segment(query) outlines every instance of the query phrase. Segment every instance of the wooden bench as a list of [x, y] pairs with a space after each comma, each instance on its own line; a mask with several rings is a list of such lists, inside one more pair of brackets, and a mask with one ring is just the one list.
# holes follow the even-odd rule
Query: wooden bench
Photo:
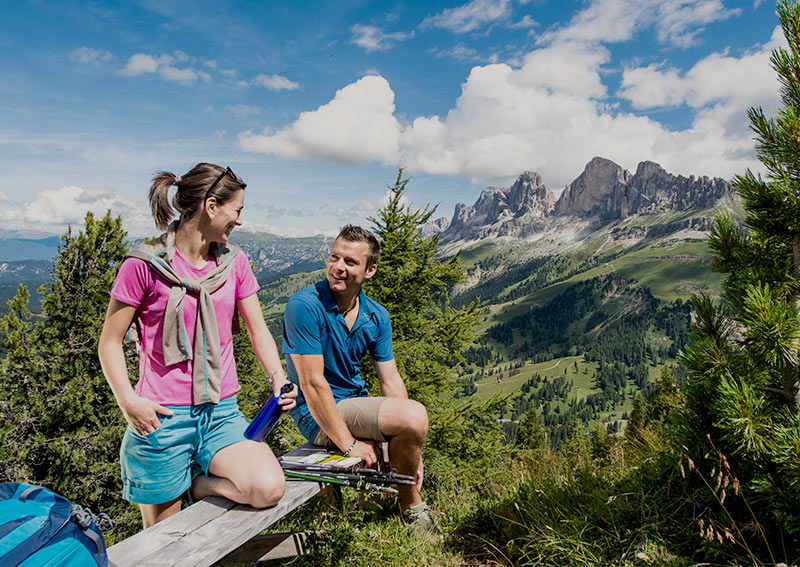
[[[221, 497], [210, 497], [147, 529], [108, 548], [109, 567], [148, 567], [152, 566], [203, 567], [234, 562], [249, 562], [289, 557], [304, 552], [308, 534], [274, 534], [262, 537], [258, 534], [330, 486], [319, 482], [287, 482], [286, 493], [279, 503], [272, 508], [258, 509], [238, 504]], [[325, 449], [307, 444], [290, 452], [289, 455], [306, 455]]]

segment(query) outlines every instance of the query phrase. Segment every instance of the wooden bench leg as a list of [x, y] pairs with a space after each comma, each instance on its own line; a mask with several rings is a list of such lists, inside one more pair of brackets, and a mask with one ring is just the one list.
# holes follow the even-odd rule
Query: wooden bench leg
[[307, 554], [311, 543], [321, 535], [317, 532], [300, 532], [298, 533], [282, 533], [257, 535], [239, 548], [218, 561], [215, 566], [228, 565], [238, 563], [248, 563], [261, 562], [288, 558]]
[[324, 500], [328, 507], [337, 510], [341, 510], [343, 505], [343, 501], [342, 486], [331, 484], [326, 484], [324, 488], [321, 490]]

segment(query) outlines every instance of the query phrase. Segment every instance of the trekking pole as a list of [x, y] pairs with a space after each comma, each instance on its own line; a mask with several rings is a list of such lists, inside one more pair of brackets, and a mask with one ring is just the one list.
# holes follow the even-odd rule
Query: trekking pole
[[393, 471], [386, 473], [372, 469], [358, 468], [340, 468], [324, 465], [293, 463], [281, 463], [282, 468], [285, 470], [315, 472], [316, 473], [326, 473], [336, 475], [347, 475], [350, 480], [363, 481], [384, 485], [390, 484], [399, 485], [414, 485], [415, 481], [412, 476], [405, 475], [401, 475]]
[[321, 482], [340, 485], [368, 491], [372, 491], [396, 494], [399, 492], [395, 489], [390, 487], [377, 485], [367, 481], [360, 481], [343, 478], [337, 478], [333, 476], [311, 472], [304, 472], [284, 470], [284, 475], [290, 480]]
[[335, 480], [350, 483], [351, 486], [359, 487], [363, 484], [367, 484], [383, 486], [390, 484], [386, 479], [365, 477], [366, 476], [342, 473], [318, 471], [308, 471], [302, 470], [284, 469], [284, 473], [301, 476], [311, 476]]
[[359, 468], [355, 467], [351, 470], [354, 474], [373, 475], [377, 474], [393, 480], [397, 484], [416, 484], [416, 477], [409, 475], [405, 475], [398, 473], [394, 468], [388, 472], [383, 472], [378, 470], [366, 468]]

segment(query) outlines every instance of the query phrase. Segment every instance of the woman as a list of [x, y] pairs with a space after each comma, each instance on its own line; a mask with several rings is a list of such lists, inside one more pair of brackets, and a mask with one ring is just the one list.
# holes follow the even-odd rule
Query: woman
[[[124, 498], [139, 504], [145, 528], [180, 511], [182, 494], [189, 502], [215, 494], [259, 508], [274, 505], [284, 495], [285, 483], [281, 467], [267, 445], [247, 440], [242, 436], [247, 423], [235, 400], [239, 386], [233, 354], [232, 335], [237, 312], [241, 315], [258, 358], [269, 375], [275, 393], [287, 382], [273, 338], [265, 324], [257, 297], [258, 285], [246, 255], [226, 243], [232, 230], [241, 223], [245, 184], [229, 169], [202, 162], [182, 177], [163, 171], [154, 177], [149, 196], [156, 225], [167, 233], [136, 250], [123, 261], [115, 281], [98, 348], [99, 357], [106, 378], [128, 425], [120, 450]], [[141, 346], [139, 380], [134, 391], [129, 380], [122, 345], [132, 322], [136, 323]], [[287, 411], [295, 405], [296, 390], [282, 397], [282, 410]], [[178, 190], [171, 203], [181, 216], [170, 224], [173, 213], [167, 194], [174, 184]]]

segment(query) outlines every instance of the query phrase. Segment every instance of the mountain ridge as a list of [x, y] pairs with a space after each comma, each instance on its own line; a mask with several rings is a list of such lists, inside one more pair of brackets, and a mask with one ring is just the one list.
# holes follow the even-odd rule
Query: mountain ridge
[[529, 240], [550, 233], [555, 237], [560, 233], [565, 243], [583, 239], [601, 227], [615, 224], [637, 216], [674, 214], [700, 211], [715, 207], [727, 199], [735, 199], [734, 189], [725, 179], [702, 176], [674, 176], [652, 161], [639, 162], [635, 173], [631, 173], [612, 161], [601, 157], [594, 157], [585, 167], [582, 173], [556, 197], [536, 172], [524, 171], [509, 188], [485, 187], [472, 206], [461, 203], [456, 204], [451, 222], [438, 218], [424, 228], [426, 234], [440, 234], [442, 246], [452, 250], [491, 238], [509, 237]]

